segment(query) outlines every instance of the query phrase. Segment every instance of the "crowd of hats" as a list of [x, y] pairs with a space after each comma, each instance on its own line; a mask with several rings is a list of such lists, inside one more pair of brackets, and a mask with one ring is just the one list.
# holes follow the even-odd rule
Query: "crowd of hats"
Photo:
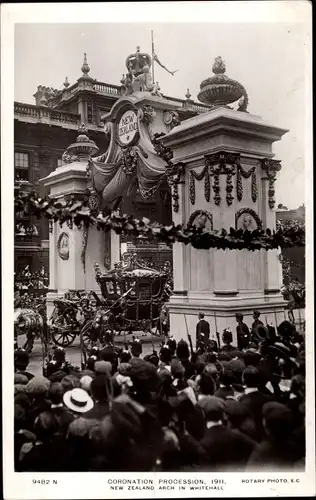
[[179, 242], [186, 244], [190, 244], [196, 248], [203, 249], [215, 248], [220, 249], [247, 249], [252, 251], [260, 249], [273, 249], [297, 246], [305, 246], [305, 226], [296, 221], [288, 225], [279, 224], [276, 231], [268, 229], [251, 231], [231, 228], [227, 231], [223, 229], [209, 231], [192, 226], [170, 224], [166, 226], [156, 222], [152, 222], [146, 218], [138, 219], [130, 215], [115, 215], [111, 213], [97, 213], [89, 207], [88, 198], [82, 201], [76, 200], [74, 196], [66, 200], [45, 199], [38, 196], [35, 191], [25, 192], [19, 184], [14, 190], [15, 212], [28, 216], [44, 217], [61, 224], [71, 221], [79, 228], [83, 223], [87, 228], [90, 224], [99, 230], [108, 231], [112, 230], [119, 234], [136, 237], [141, 236], [150, 240], [157, 239], [168, 244]]
[[143, 356], [141, 340], [137, 339], [122, 349], [109, 345], [91, 350], [84, 369], [76, 370], [68, 363], [63, 349], [56, 349], [52, 359], [46, 368], [45, 376], [35, 376], [28, 371], [29, 355], [22, 349], [15, 350], [14, 397], [14, 454], [16, 470], [32, 472], [125, 471], [183, 471], [298, 470], [305, 465], [305, 345], [304, 336], [295, 330], [292, 324], [284, 321], [273, 336], [267, 331], [241, 350], [233, 344], [233, 336], [227, 329], [222, 333], [220, 347], [215, 340], [200, 341], [193, 353], [185, 340], [177, 342], [171, 337], [156, 351]]

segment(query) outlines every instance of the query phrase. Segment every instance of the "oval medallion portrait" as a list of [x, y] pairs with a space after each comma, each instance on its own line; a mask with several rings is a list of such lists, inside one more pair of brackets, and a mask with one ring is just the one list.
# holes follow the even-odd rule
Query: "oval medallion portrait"
[[69, 258], [69, 237], [67, 233], [64, 232], [60, 234], [57, 244], [57, 248], [58, 254], [62, 260], [68, 260]]

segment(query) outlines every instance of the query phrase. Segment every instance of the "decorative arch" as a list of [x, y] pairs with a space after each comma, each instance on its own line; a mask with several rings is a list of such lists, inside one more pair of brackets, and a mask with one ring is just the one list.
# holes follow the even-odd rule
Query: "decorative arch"
[[[262, 229], [262, 222], [258, 215], [253, 209], [249, 208], [243, 208], [239, 210], [238, 210], [235, 215], [235, 225], [236, 229], [241, 229], [238, 227], [238, 223], [243, 215], [247, 215], [250, 216], [255, 223], [256, 227], [250, 230], [258, 229]], [[244, 227], [244, 229], [248, 229], [249, 231], [248, 227]]]

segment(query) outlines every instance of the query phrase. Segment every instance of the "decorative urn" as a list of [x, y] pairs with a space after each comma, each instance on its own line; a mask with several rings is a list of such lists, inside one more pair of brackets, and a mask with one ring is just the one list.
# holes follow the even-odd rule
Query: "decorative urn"
[[226, 105], [233, 103], [242, 98], [243, 99], [238, 110], [245, 111], [248, 103], [248, 97], [245, 88], [237, 81], [230, 78], [225, 74], [226, 68], [225, 63], [220, 56], [216, 57], [212, 69], [214, 76], [213, 76], [202, 81], [200, 85], [200, 91], [197, 98], [203, 103], [213, 106]]
[[95, 142], [88, 138], [88, 130], [86, 126], [82, 123], [78, 129], [78, 136], [76, 142], [67, 147], [67, 154], [71, 156], [71, 157], [76, 156], [84, 159], [97, 153], [99, 149], [96, 145]]

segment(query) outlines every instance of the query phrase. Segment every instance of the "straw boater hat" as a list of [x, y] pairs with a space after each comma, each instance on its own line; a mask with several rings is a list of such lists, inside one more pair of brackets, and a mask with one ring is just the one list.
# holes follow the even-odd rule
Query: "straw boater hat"
[[79, 388], [75, 388], [69, 391], [64, 394], [63, 399], [65, 404], [69, 409], [78, 413], [84, 413], [92, 409], [94, 405], [92, 398], [88, 394], [85, 390]]

